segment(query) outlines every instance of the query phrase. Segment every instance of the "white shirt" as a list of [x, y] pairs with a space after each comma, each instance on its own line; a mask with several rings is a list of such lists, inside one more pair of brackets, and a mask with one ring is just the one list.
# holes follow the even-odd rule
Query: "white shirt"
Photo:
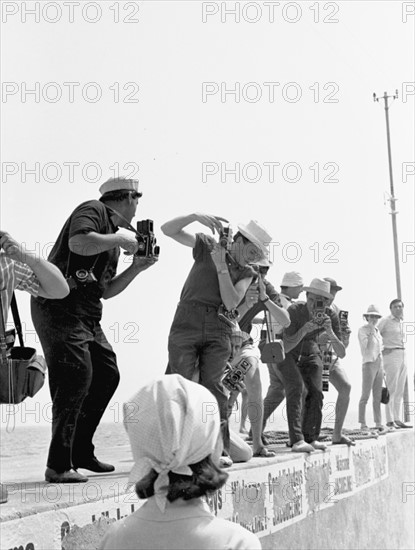
[[[358, 334], [358, 338], [361, 350], [363, 363], [370, 362], [374, 362], [378, 357], [381, 353], [382, 349], [382, 337], [378, 328], [371, 326], [369, 323], [359, 328]], [[372, 331], [374, 331], [374, 335], [372, 337], [372, 346], [368, 349], [369, 340], [369, 336]]]
[[384, 349], [391, 349], [398, 348], [405, 349], [404, 341], [403, 324], [403, 320], [390, 315], [381, 319], [378, 324], [378, 328], [383, 338]]

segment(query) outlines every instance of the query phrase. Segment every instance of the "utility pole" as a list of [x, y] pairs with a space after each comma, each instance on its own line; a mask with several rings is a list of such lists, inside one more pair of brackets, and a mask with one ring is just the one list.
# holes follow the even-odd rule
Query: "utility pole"
[[378, 98], [374, 92], [373, 98], [376, 103], [379, 99], [383, 99], [384, 103], [386, 122], [388, 156], [389, 166], [390, 190], [390, 196], [389, 200], [391, 209], [392, 223], [393, 239], [394, 251], [397, 298], [402, 299], [400, 276], [399, 254], [396, 217], [398, 212], [396, 210], [396, 199], [394, 194], [394, 190], [392, 166], [391, 146], [390, 139], [389, 112], [389, 106], [388, 101], [391, 97], [392, 101], [398, 98], [398, 90], [397, 89], [394, 96], [388, 96], [386, 91], [382, 97], [383, 98]]
[[[396, 217], [398, 213], [396, 210], [396, 200], [394, 193], [391, 147], [390, 138], [389, 111], [389, 105], [388, 100], [391, 99], [393, 101], [398, 98], [398, 89], [393, 96], [388, 96], [386, 91], [381, 98], [377, 98], [376, 93], [373, 93], [373, 98], [375, 102], [379, 102], [379, 99], [384, 99], [384, 104], [386, 121], [387, 143], [389, 168], [390, 188], [390, 196], [389, 200], [391, 209], [393, 239], [394, 251], [397, 297], [401, 301], [402, 297], [400, 276], [399, 253]], [[410, 421], [409, 406], [409, 397], [408, 378], [406, 378], [405, 384], [403, 402], [404, 400], [404, 421]]]

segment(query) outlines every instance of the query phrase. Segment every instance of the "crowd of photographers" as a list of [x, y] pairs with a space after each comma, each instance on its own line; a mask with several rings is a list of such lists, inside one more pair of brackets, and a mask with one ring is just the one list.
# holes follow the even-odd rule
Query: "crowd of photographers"
[[[342, 432], [350, 397], [350, 384], [340, 361], [345, 357], [350, 335], [348, 313], [333, 303], [340, 286], [331, 278], [315, 278], [306, 287], [300, 272], [285, 273], [278, 292], [266, 277], [271, 263], [267, 246], [273, 238], [260, 223], [253, 221], [239, 227], [233, 236], [226, 219], [200, 212], [175, 218], [163, 224], [161, 230], [167, 236], [192, 249], [194, 263], [184, 284], [168, 337], [168, 372], [196, 381], [210, 391], [218, 403], [223, 443], [222, 467], [253, 456], [272, 457], [264, 430], [275, 409], [286, 399], [289, 445], [295, 453], [327, 449], [321, 433], [323, 397], [330, 381], [338, 393], [332, 444], [354, 445], [354, 441]], [[46, 481], [60, 483], [86, 482], [88, 478], [77, 469], [102, 473], [114, 471], [114, 467], [97, 459], [92, 441], [95, 431], [120, 379], [116, 357], [101, 328], [102, 299], [112, 298], [121, 292], [143, 271], [155, 264], [159, 254], [151, 220], [138, 222], [136, 230], [131, 224], [141, 196], [136, 179], [112, 178], [100, 187], [101, 199], [87, 201], [78, 206], [66, 221], [48, 258], [65, 278], [70, 291], [65, 297], [32, 291], [32, 317], [47, 361], [52, 402], [52, 436], [45, 475]], [[398, 299], [391, 304], [391, 315], [377, 324], [381, 313], [372, 305], [364, 315], [367, 324], [358, 331], [363, 360], [363, 386], [359, 409], [359, 423], [366, 430], [365, 407], [372, 389], [376, 431], [380, 433], [408, 426], [399, 419], [406, 369], [402, 331], [403, 303]], [[245, 417], [250, 419], [252, 448], [237, 434], [229, 430], [229, 417], [241, 391], [242, 395], [242, 432], [246, 432]], [[386, 409], [387, 427], [383, 426], [380, 414], [382, 380], [384, 371], [391, 399]], [[116, 276], [120, 249], [133, 257], [130, 267]], [[260, 371], [260, 362], [267, 364], [270, 384], [263, 401]], [[196, 221], [213, 234], [195, 233], [188, 228]], [[260, 340], [251, 333], [254, 325], [262, 326]], [[297, 301], [302, 291], [306, 293], [304, 301]], [[8, 256], [6, 247], [1, 257]], [[119, 227], [131, 230], [119, 232]]]

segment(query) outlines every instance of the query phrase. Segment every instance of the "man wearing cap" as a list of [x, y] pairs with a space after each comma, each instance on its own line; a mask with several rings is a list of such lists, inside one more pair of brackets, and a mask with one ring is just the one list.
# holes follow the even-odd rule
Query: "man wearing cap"
[[[263, 404], [264, 409], [263, 428], [264, 429], [269, 418], [285, 398], [285, 390], [282, 376], [278, 368], [277, 364], [267, 364], [269, 374], [270, 384], [265, 398]], [[282, 307], [287, 310], [299, 296], [303, 290], [303, 278], [299, 272], [294, 271], [285, 273], [281, 282], [279, 296]], [[272, 330], [275, 336], [281, 338], [284, 326], [273, 321]]]
[[[136, 211], [141, 194], [138, 190], [138, 180], [123, 178], [111, 178], [100, 187], [101, 199], [85, 201], [75, 209], [65, 223], [49, 256], [49, 261], [57, 266], [65, 276], [71, 290], [67, 297], [59, 301], [41, 298], [32, 298], [32, 319], [42, 345], [49, 370], [49, 383], [52, 401], [52, 438], [49, 450], [45, 480], [54, 483], [86, 482], [88, 478], [75, 470], [81, 468], [100, 473], [114, 471], [114, 466], [99, 461], [94, 454], [93, 436], [103, 414], [120, 381], [116, 357], [100, 326], [102, 311], [101, 298], [107, 299], [115, 296], [124, 290], [140, 272], [153, 265], [157, 258], [135, 257], [138, 245], [134, 232], [116, 233], [119, 227], [129, 228]], [[115, 276], [121, 247], [133, 257], [131, 265], [120, 275]]]
[[[279, 366], [285, 385], [287, 404], [287, 414], [290, 440], [293, 452], [311, 452], [316, 449], [325, 450], [326, 446], [317, 440], [321, 432], [323, 396], [322, 387], [322, 358], [319, 346], [319, 337], [325, 331], [338, 358], [345, 356], [345, 348], [342, 342], [338, 317], [328, 306], [331, 299], [329, 282], [315, 278], [308, 287], [304, 287], [306, 294], [306, 303], [298, 302], [292, 305], [288, 309], [291, 321], [290, 326], [284, 330], [284, 344], [286, 355], [285, 359]], [[320, 301], [324, 305], [324, 311], [320, 318], [316, 318], [316, 310]], [[304, 384], [307, 391], [303, 413], [300, 409]]]
[[[335, 356], [330, 365], [329, 378], [330, 382], [338, 392], [338, 396], [335, 409], [335, 420], [332, 439], [332, 444], [345, 444], [349, 446], [356, 445], [353, 441], [342, 433], [344, 423], [350, 400], [351, 385], [348, 379], [346, 372], [340, 364], [339, 358]], [[348, 312], [340, 309], [337, 305], [333, 303], [337, 294], [342, 288], [334, 279], [327, 277], [323, 279], [330, 283], [330, 294], [333, 296], [329, 303], [330, 308], [335, 312], [339, 319], [340, 327], [341, 340], [346, 349], [349, 344], [351, 331], [348, 322]], [[331, 350], [332, 346], [328, 345], [326, 335], [322, 334], [320, 338], [320, 345], [322, 350]]]
[[378, 328], [383, 340], [383, 362], [387, 386], [389, 391], [390, 397], [389, 402], [386, 406], [386, 416], [388, 428], [408, 428], [413, 427], [401, 421], [401, 405], [403, 400], [405, 384], [407, 377], [407, 370], [405, 348], [405, 338], [403, 317], [404, 305], [401, 299], [393, 299], [390, 304], [390, 309], [391, 315], [383, 318], [379, 321]]
[[223, 425], [225, 449], [229, 447], [229, 434], [227, 424], [228, 409], [227, 411], [228, 398], [227, 393], [221, 381], [231, 352], [231, 338], [232, 326], [223, 321], [219, 315], [219, 311], [222, 304], [227, 312], [234, 310], [242, 300], [256, 273], [249, 265], [265, 257], [268, 253], [267, 245], [272, 239], [265, 229], [253, 219], [246, 225], [239, 225], [233, 241], [228, 247], [223, 247], [211, 236], [201, 233], [194, 234], [184, 229], [196, 221], [210, 229], [213, 234], [223, 232], [222, 222], [228, 222], [224, 218], [201, 213], [195, 213], [178, 217], [163, 224], [161, 228], [164, 234], [180, 243], [193, 249], [194, 264], [185, 282], [169, 335], [168, 347], [170, 372], [179, 374], [191, 380], [197, 363], [200, 373], [200, 383], [212, 392], [217, 400]]

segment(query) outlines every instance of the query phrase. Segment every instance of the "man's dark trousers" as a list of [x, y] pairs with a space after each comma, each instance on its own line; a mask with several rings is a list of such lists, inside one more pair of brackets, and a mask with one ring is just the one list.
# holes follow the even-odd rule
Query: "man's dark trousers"
[[52, 400], [52, 438], [47, 462], [47, 466], [59, 473], [66, 471], [94, 456], [93, 436], [104, 412], [119, 383], [119, 373], [116, 361], [116, 357], [101, 328], [98, 319], [70, 314], [53, 305], [32, 299], [32, 316], [35, 327], [40, 339], [48, 367], [50, 392]]
[[[231, 344], [230, 340], [231, 328], [219, 319], [217, 307], [194, 302], [180, 302], [177, 308], [169, 336], [168, 346], [169, 354], [169, 361], [168, 370], [172, 373], [180, 374], [185, 378], [191, 380], [198, 365], [199, 371], [199, 383], [212, 392], [218, 402], [225, 448], [228, 447], [229, 434], [228, 429], [228, 398], [227, 393], [221, 381], [225, 371], [226, 365], [231, 353]], [[206, 404], [206, 413], [209, 414], [211, 404]]]
[[[307, 442], [310, 443], [318, 439], [320, 432], [322, 420], [322, 406], [323, 402], [322, 381], [322, 365], [321, 358], [317, 355], [302, 356], [299, 360], [293, 353], [287, 353], [285, 360], [277, 365], [283, 380], [286, 392], [287, 414], [289, 433], [291, 445], [303, 439]], [[304, 410], [302, 412], [302, 395], [304, 387], [307, 393], [305, 400]]]

